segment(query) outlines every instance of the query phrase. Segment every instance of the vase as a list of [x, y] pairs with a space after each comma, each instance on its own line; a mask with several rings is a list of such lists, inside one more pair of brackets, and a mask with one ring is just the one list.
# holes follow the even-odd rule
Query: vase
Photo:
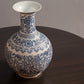
[[6, 59], [10, 67], [20, 76], [24, 78], [34, 78], [39, 77], [46, 68], [47, 68], [51, 61], [52, 57], [52, 46], [50, 40], [42, 33], [37, 30], [35, 24], [35, 16], [36, 12], [40, 10], [42, 7], [40, 3], [32, 1], [22, 1], [18, 2], [13, 5], [13, 9], [18, 12], [20, 13], [21, 26], [20, 30], [11, 36], [8, 40], [6, 44], [5, 53], [6, 51]]

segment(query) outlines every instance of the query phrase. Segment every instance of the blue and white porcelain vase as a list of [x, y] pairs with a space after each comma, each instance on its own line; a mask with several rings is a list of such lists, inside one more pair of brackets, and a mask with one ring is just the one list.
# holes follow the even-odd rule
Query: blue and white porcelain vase
[[32, 1], [21, 1], [19, 2], [14, 4], [13, 7], [14, 10], [20, 13], [21, 24], [21, 28], [18, 33], [13, 34], [7, 42], [6, 45], [6, 58], [8, 63], [13, 70], [15, 70], [16, 73], [20, 76], [24, 78], [34, 78], [39, 76], [48, 66], [52, 58], [52, 47], [51, 43], [47, 37], [42, 33], [36, 30], [35, 23], [35, 13], [41, 9], [41, 5], [39, 3]]

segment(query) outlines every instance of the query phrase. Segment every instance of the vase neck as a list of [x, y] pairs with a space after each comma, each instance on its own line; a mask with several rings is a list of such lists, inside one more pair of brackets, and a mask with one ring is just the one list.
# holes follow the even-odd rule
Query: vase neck
[[23, 33], [30, 34], [30, 33], [34, 33], [36, 31], [35, 22], [35, 13], [31, 14], [24, 14], [20, 13], [21, 25], [21, 30], [19, 30]]

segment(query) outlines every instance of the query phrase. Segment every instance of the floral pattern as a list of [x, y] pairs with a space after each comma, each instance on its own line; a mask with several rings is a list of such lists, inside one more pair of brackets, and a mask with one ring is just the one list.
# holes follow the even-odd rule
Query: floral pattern
[[41, 72], [43, 72], [48, 66], [52, 58], [52, 47], [51, 43], [47, 37], [42, 33], [36, 30], [35, 25], [35, 21], [34, 17], [35, 19], [34, 13], [33, 15], [31, 14], [32, 15], [25, 14], [27, 15], [23, 14], [21, 16], [21, 25], [22, 23], [21, 27], [22, 27], [20, 31], [12, 35], [8, 41], [7, 40], [6, 49], [6, 57], [8, 61], [8, 62], [10, 65], [18, 74], [25, 75], [28, 77], [37, 75], [38, 74]]
[[36, 30], [35, 25], [35, 18], [34, 20], [35, 16], [33, 15], [28, 16], [30, 15], [22, 17], [21, 18], [21, 24], [23, 28], [22, 27], [22, 32], [27, 33], [31, 33], [35, 31]]

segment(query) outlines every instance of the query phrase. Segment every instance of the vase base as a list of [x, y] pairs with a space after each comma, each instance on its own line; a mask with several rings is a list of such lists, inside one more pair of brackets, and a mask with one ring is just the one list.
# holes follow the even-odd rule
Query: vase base
[[42, 75], [42, 71], [41, 73], [38, 73], [37, 75], [29, 77], [27, 76], [21, 75], [23, 74], [18, 74], [20, 77], [30, 79], [34, 78], [38, 78]]

